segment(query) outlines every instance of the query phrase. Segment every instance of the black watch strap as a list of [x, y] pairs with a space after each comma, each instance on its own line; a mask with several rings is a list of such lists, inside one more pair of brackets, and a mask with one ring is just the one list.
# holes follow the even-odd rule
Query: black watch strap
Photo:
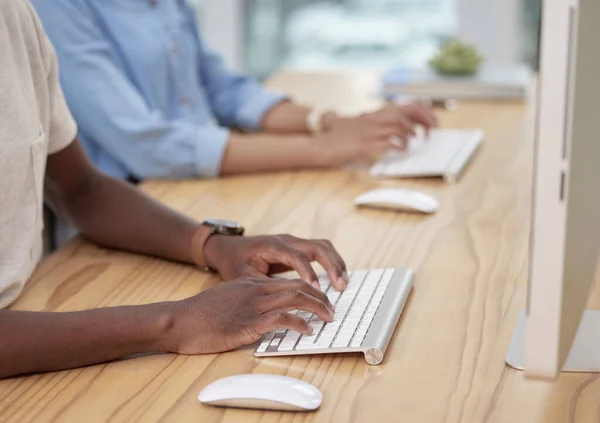
[[203, 222], [202, 225], [206, 226], [212, 230], [210, 231], [214, 234], [226, 235], [237, 236], [241, 236], [244, 234], [245, 230], [243, 226], [237, 222], [221, 220], [213, 219], [208, 219]]
[[215, 270], [207, 266], [204, 256], [204, 248], [209, 239], [214, 235], [237, 236], [242, 236], [244, 233], [244, 229], [239, 223], [213, 219], [204, 221], [201, 225], [207, 229], [200, 231], [198, 231], [193, 240], [192, 252], [196, 255], [194, 260], [198, 266], [209, 272], [215, 272]]

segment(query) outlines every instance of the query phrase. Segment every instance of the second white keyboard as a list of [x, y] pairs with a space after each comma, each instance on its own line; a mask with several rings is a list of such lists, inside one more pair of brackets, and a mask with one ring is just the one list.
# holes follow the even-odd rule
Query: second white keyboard
[[390, 151], [371, 167], [370, 174], [377, 177], [430, 177], [440, 176], [453, 183], [483, 141], [484, 133], [479, 129], [445, 129], [445, 130], [432, 130], [428, 139], [414, 138], [409, 141], [407, 148], [403, 151]]
[[260, 357], [288, 355], [352, 352], [364, 352], [368, 364], [380, 364], [412, 286], [413, 272], [409, 269], [376, 269], [374, 270], [360, 270], [349, 273], [350, 281], [346, 289], [341, 292], [334, 289], [326, 275], [320, 275], [319, 279], [322, 288], [335, 308], [334, 322], [326, 323], [310, 312], [300, 311], [291, 312], [307, 321], [313, 327], [313, 333], [310, 337], [291, 330], [281, 329], [265, 334], [255, 352], [255, 356]]

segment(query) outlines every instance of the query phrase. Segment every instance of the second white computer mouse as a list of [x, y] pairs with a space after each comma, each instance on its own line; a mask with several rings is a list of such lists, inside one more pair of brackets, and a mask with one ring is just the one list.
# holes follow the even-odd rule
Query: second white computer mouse
[[382, 208], [427, 213], [433, 213], [437, 211], [439, 207], [439, 203], [436, 199], [429, 195], [416, 191], [398, 188], [379, 188], [362, 194], [354, 199], [356, 206], [365, 206], [377, 208]]
[[294, 378], [277, 375], [259, 374], [244, 374], [224, 378], [211, 383], [202, 390], [198, 397], [200, 402], [216, 406], [287, 411], [309, 411], [318, 409], [322, 402], [322, 394], [317, 388], [306, 382]]

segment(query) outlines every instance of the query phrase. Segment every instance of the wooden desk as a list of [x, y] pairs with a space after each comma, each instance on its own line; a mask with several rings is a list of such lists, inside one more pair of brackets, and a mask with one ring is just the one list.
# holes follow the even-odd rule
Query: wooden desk
[[[380, 422], [488, 422], [587, 422], [600, 420], [600, 383], [596, 375], [564, 375], [554, 384], [526, 381], [521, 374], [504, 366], [504, 358], [518, 313], [523, 308], [526, 291], [532, 152], [532, 142], [525, 137], [525, 106], [521, 104], [470, 104], [441, 116], [442, 125], [457, 127], [483, 127], [488, 137], [481, 151], [458, 184], [448, 185], [439, 181], [396, 182], [392, 185], [415, 187], [434, 194], [441, 202], [441, 211], [432, 217], [353, 209], [353, 196], [377, 185], [363, 172], [338, 171], [285, 173], [208, 181], [146, 183], [144, 189], [169, 205], [199, 219], [215, 216], [243, 221], [251, 234], [288, 232], [303, 237], [332, 238], [351, 268], [412, 266], [417, 272], [415, 287], [382, 365], [370, 367], [359, 354], [254, 360], [250, 349], [217, 355], [190, 357], [170, 355], [156, 355], [75, 370], [0, 382], [0, 422], [53, 421], [86, 422]], [[14, 308], [32, 310], [73, 310], [100, 306], [143, 303], [188, 297], [217, 283], [217, 279], [185, 266], [132, 255], [105, 251], [78, 240], [43, 262]], [[310, 381], [325, 392], [321, 411], [305, 414], [214, 409], [200, 405], [195, 397], [207, 383], [224, 376], [251, 372], [284, 374]], [[341, 75], [309, 75], [282, 73], [270, 83], [300, 99], [352, 112], [378, 104], [368, 95], [377, 76], [369, 74]]]

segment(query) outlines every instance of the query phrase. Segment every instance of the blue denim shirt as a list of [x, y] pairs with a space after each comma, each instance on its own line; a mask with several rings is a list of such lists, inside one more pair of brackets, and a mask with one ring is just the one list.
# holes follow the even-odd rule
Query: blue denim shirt
[[217, 175], [229, 135], [228, 127], [235, 126], [244, 130], [257, 130], [265, 113], [284, 98], [281, 94], [268, 92], [252, 79], [227, 69], [220, 57], [208, 49], [199, 32], [194, 12], [184, 0], [32, 0], [34, 5], [56, 50], [59, 60], [62, 84], [68, 104], [79, 126], [79, 135], [93, 161], [105, 172], [122, 179], [132, 176], [138, 178], [179, 178]]

